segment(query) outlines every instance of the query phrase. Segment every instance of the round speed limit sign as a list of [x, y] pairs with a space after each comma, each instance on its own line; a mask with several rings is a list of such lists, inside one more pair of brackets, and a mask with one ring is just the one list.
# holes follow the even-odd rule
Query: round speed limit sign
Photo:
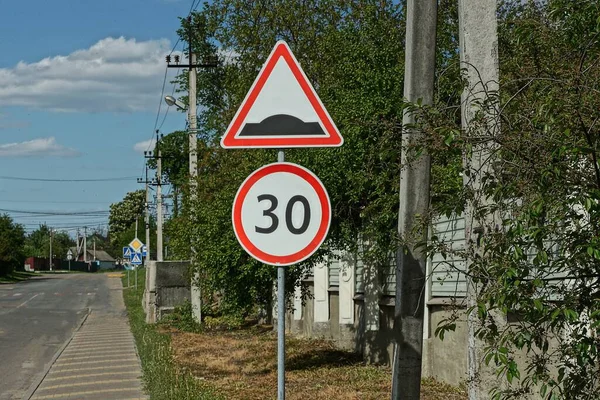
[[282, 162], [267, 165], [253, 172], [241, 185], [234, 200], [232, 215], [233, 225], [236, 236], [243, 248], [254, 258], [266, 264], [275, 265], [291, 265], [306, 259], [316, 251], [323, 242], [329, 229], [331, 220], [331, 205], [326, 189], [316, 175], [304, 167], [292, 163]]

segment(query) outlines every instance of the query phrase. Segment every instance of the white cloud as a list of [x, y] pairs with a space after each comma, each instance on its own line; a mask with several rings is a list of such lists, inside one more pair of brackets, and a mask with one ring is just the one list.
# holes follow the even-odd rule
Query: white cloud
[[144, 151], [153, 151], [155, 147], [156, 141], [156, 139], [151, 139], [149, 140], [148, 140], [136, 143], [133, 147], [134, 152], [142, 153], [142, 155]]
[[41, 138], [18, 143], [10, 143], [0, 145], [0, 157], [17, 157], [40, 156], [75, 157], [81, 155], [77, 150], [63, 146], [57, 143], [55, 137], [49, 137], [47, 138]]
[[92, 112], [113, 111], [122, 112], [155, 110], [160, 93], [166, 66], [164, 57], [171, 51], [169, 40], [165, 39], [138, 42], [134, 39], [116, 38], [109, 37], [101, 40], [87, 49], [79, 50], [65, 56], [59, 55], [31, 63], [20, 62], [12, 68], [0, 68], [0, 106], [22, 106], [53, 111], [73, 111]]

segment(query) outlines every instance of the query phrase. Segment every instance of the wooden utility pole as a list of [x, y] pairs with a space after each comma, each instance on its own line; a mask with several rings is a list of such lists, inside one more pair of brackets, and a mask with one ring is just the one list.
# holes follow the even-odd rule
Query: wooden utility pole
[[[418, 400], [420, 396], [424, 308], [425, 304], [424, 291], [426, 280], [426, 263], [427, 255], [422, 248], [416, 248], [417, 242], [427, 241], [427, 228], [419, 218], [427, 215], [429, 209], [430, 185], [430, 156], [425, 153], [413, 160], [408, 161], [407, 148], [419, 142], [423, 135], [422, 131], [413, 128], [403, 129], [401, 161], [403, 165], [400, 175], [400, 199], [398, 231], [403, 244], [397, 253], [395, 310], [394, 323], [394, 348], [392, 390], [392, 399]], [[434, 84], [437, 13], [437, 0], [407, 0], [407, 8], [404, 95], [405, 99], [413, 104], [420, 100], [423, 105], [432, 104]], [[403, 126], [412, 126], [416, 120], [414, 115], [409, 111], [403, 115]]]
[[[497, 96], [499, 85], [499, 75], [496, 0], [459, 0], [459, 31], [461, 68], [465, 68], [467, 84], [462, 95], [462, 127], [467, 138], [473, 138], [471, 154], [465, 155], [464, 166], [470, 173], [464, 175], [464, 185], [474, 192], [465, 208], [465, 231], [467, 254], [474, 254], [483, 250], [478, 245], [480, 236], [490, 229], [494, 229], [494, 215], [489, 214], [482, 220], [475, 217], [477, 208], [489, 204], [491, 200], [486, 197], [482, 190], [482, 178], [491, 171], [491, 156], [494, 151], [494, 143], [491, 139], [498, 129]], [[468, 330], [468, 395], [470, 400], [481, 400], [489, 398], [489, 390], [499, 386], [492, 368], [483, 368], [482, 361], [484, 343], [475, 337], [478, 326], [477, 312], [471, 312], [467, 318]], [[467, 307], [475, 306], [479, 288], [467, 275]], [[472, 263], [467, 258], [467, 271]], [[476, 117], [477, 123], [471, 124]], [[480, 106], [486, 104], [485, 109]]]

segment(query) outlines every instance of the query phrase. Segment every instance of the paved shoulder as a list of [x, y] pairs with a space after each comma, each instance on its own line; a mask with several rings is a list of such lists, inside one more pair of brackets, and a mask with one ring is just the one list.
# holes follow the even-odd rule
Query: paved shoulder
[[35, 391], [31, 399], [35, 400], [50, 399], [148, 399], [143, 393], [141, 378], [141, 368], [121, 296], [121, 291], [115, 289], [110, 297], [111, 309], [93, 309], [87, 319], [76, 333], [52, 366], [42, 382]]

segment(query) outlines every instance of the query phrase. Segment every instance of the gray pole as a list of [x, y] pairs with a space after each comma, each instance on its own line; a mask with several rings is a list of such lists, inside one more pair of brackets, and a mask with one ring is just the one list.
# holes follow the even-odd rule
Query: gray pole
[[[417, 142], [424, 134], [417, 129], [408, 129], [403, 132], [402, 155], [402, 163], [406, 164], [400, 174], [400, 201], [398, 227], [399, 236], [404, 240], [403, 246], [397, 250], [395, 313], [394, 320], [394, 336], [395, 340], [392, 379], [392, 399], [418, 400], [420, 396], [424, 307], [424, 291], [426, 280], [426, 264], [427, 254], [415, 244], [427, 240], [427, 227], [422, 227], [418, 217], [427, 215], [429, 207], [430, 175], [430, 158], [428, 154], [424, 154], [412, 162], [407, 162], [406, 147]], [[437, 0], [407, 0], [407, 7], [404, 96], [407, 101], [415, 103], [419, 100], [424, 104], [431, 104], [433, 99], [437, 10]], [[415, 115], [406, 111], [403, 118], [403, 126], [415, 124]]]
[[[161, 152], [159, 147], [158, 151], [156, 179], [157, 179], [157, 241], [156, 245], [157, 249], [157, 261], [163, 261], [163, 213], [162, 206], [163, 208], [162, 197], [162, 186], [161, 182], [162, 166]], [[157, 147], [159, 142], [157, 137]]]
[[84, 246], [83, 254], [84, 252], [84, 257], [83, 261], [87, 263], [87, 227], [84, 227], [84, 235], [83, 240]]
[[145, 225], [146, 223], [145, 230], [147, 255], [146, 260], [150, 260], [150, 227], [149, 204], [149, 194], [148, 171], [148, 166], [146, 162], [145, 175], [146, 173], [145, 182], [146, 197], [145, 204]]
[[[482, 232], [495, 229], [494, 214], [488, 214], [482, 219], [476, 218], [474, 212], [477, 207], [485, 206], [492, 202], [482, 191], [482, 177], [492, 173], [490, 165], [494, 145], [493, 141], [480, 139], [493, 137], [498, 128], [496, 110], [493, 105], [498, 103], [492, 98], [485, 99], [489, 93], [497, 93], [499, 88], [499, 71], [497, 25], [496, 12], [497, 4], [496, 0], [459, 0], [459, 32], [461, 67], [465, 69], [466, 86], [461, 96], [462, 114], [462, 127], [467, 137], [474, 137], [478, 139], [474, 143], [470, 157], [464, 159], [464, 167], [471, 172], [463, 175], [463, 183], [475, 192], [465, 206], [465, 235], [468, 255], [483, 251], [475, 245], [478, 241], [474, 232], [478, 230]], [[477, 313], [472, 311], [467, 317], [468, 335], [468, 396], [470, 400], [486, 399], [490, 398], [488, 391], [500, 385], [493, 368], [482, 368], [482, 358], [485, 344], [475, 334], [479, 323]], [[467, 275], [467, 308], [477, 304], [478, 287]], [[500, 330], [505, 322], [504, 316], [492, 315]], [[490, 106], [483, 109], [473, 106], [483, 103], [484, 98]], [[467, 271], [472, 263], [467, 258]], [[476, 123], [471, 126], [471, 121], [477, 117]], [[479, 120], [483, 115], [483, 123]]]
[[50, 271], [53, 271], [53, 267], [52, 249], [52, 238], [53, 232], [51, 227], [50, 230], [50, 239], [49, 258], [49, 267]]
[[[285, 400], [285, 266], [278, 266], [278, 288], [277, 293], [278, 315], [278, 375], [278, 400]], [[284, 162], [284, 150], [278, 150], [278, 162]]]
[[[188, 83], [189, 87], [188, 107], [189, 137], [189, 163], [190, 185], [190, 205], [197, 196], [197, 178], [198, 174], [197, 165], [197, 139], [196, 96], [196, 72], [195, 67], [190, 67]], [[200, 323], [202, 319], [201, 309], [202, 305], [200, 279], [199, 271], [195, 270], [191, 285], [191, 299], [193, 316], [196, 322]], [[192, 39], [190, 34], [190, 65], [196, 65], [196, 56], [192, 51]], [[193, 245], [191, 251], [192, 259], [192, 265], [195, 252]], [[190, 209], [191, 214], [193, 211], [193, 204]]]

